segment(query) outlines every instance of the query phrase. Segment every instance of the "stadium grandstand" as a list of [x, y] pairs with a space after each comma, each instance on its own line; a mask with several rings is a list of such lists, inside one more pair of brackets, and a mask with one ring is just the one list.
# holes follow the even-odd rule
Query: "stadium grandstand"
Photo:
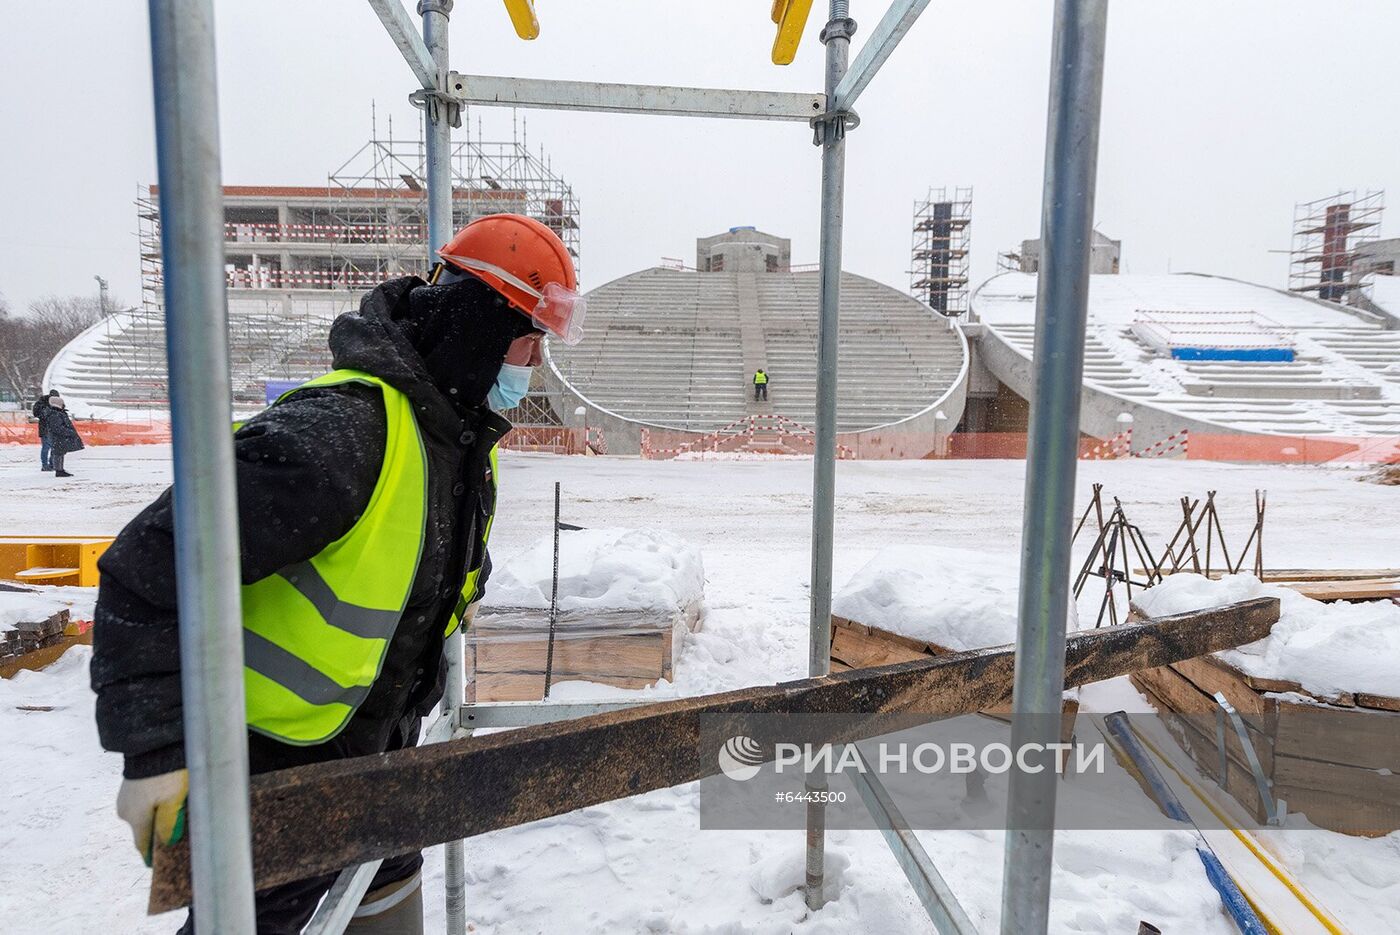
[[[1184, 430], [1201, 435], [1316, 437], [1363, 446], [1366, 439], [1400, 437], [1400, 318], [1212, 275], [1091, 275], [1081, 430], [1088, 435], [1107, 439], [1118, 433], [1131, 415], [1133, 449], [1144, 450]], [[976, 360], [999, 384], [987, 421], [998, 431], [1025, 430], [1014, 421], [1030, 391], [1037, 278], [1021, 272], [1004, 272], [983, 283], [971, 297]]]
[[[809, 435], [816, 414], [818, 271], [791, 267], [789, 241], [751, 228], [735, 228], [724, 234], [698, 239], [696, 267], [655, 267], [628, 275], [588, 292], [588, 338], [577, 347], [549, 346], [548, 363], [556, 411], [568, 413], [582, 406], [590, 426], [602, 428], [612, 452], [635, 452], [661, 437], [670, 445], [693, 445], [703, 437], [758, 435], [753, 442], [764, 450], [803, 450], [795, 436]], [[910, 296], [869, 279], [842, 272], [839, 340], [838, 433], [853, 448], [858, 436], [876, 434], [897, 443], [886, 455], [922, 456], [931, 450], [934, 431], [950, 431], [961, 417], [968, 370], [966, 342], [956, 325]], [[761, 367], [771, 378], [768, 400], [754, 399], [753, 375]], [[896, 440], [924, 437], [902, 452]]]

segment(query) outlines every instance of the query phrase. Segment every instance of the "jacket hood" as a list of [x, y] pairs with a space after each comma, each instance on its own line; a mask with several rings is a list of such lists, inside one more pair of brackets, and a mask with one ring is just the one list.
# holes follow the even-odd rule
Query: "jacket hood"
[[386, 281], [363, 297], [359, 310], [341, 315], [332, 326], [329, 342], [335, 368], [359, 369], [377, 375], [409, 396], [422, 409], [459, 418], [481, 411], [511, 342], [533, 329], [529, 319], [511, 309], [489, 286], [475, 278], [450, 285], [430, 286], [417, 276]]

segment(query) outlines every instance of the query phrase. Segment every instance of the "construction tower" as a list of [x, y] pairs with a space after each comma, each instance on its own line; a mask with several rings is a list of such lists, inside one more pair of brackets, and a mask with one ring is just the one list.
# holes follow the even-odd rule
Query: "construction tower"
[[965, 314], [968, 307], [968, 260], [970, 241], [972, 187], [950, 189], [930, 189], [926, 197], [914, 202], [910, 293], [941, 314], [952, 316]]

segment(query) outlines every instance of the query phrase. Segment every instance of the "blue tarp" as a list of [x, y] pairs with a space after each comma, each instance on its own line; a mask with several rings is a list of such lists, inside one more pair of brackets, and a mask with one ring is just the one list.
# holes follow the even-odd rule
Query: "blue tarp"
[[1171, 355], [1174, 359], [1194, 361], [1244, 361], [1267, 362], [1292, 362], [1295, 358], [1294, 348], [1224, 348], [1202, 347], [1177, 347], [1171, 349]]
[[305, 381], [270, 380], [265, 383], [265, 401], [270, 405], [278, 398], [285, 393], [298, 386]]

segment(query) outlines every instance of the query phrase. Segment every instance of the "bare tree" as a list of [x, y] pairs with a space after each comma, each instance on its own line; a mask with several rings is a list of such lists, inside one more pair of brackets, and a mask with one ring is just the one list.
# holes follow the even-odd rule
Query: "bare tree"
[[24, 316], [14, 314], [0, 297], [0, 390], [20, 400], [39, 395], [44, 372], [51, 360], [68, 341], [102, 317], [100, 302], [95, 296], [50, 296], [32, 302]]

